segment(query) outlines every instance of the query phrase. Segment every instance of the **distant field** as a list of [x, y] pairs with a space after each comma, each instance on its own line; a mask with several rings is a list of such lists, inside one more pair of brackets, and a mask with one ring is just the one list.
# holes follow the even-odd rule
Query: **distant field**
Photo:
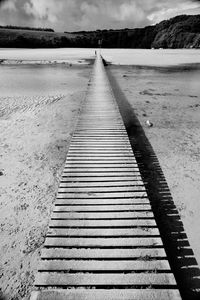
[[28, 47], [32, 48], [49, 47], [67, 47], [73, 45], [73, 41], [76, 37], [76, 34], [52, 32], [44, 31], [32, 30], [12, 29], [8, 29], [0, 28], [0, 47]]

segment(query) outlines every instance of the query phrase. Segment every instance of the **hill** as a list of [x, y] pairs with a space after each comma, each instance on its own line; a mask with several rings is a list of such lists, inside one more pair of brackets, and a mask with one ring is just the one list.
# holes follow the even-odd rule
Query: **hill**
[[109, 30], [84, 31], [76, 32], [69, 32], [59, 33], [51, 31], [27, 29], [0, 28], [0, 47], [20, 47], [33, 48], [74, 47], [98, 47], [98, 40], [102, 40], [102, 47], [107, 48], [200, 48], [200, 15], [181, 15], [161, 22], [155, 25], [142, 28], [129, 29]]

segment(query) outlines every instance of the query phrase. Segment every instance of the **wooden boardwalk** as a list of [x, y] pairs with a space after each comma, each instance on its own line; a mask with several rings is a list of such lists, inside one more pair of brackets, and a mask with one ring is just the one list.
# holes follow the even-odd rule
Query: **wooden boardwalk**
[[54, 208], [51, 217], [49, 228], [41, 255], [41, 261], [35, 281], [35, 286], [38, 291], [32, 293], [31, 300], [60, 300], [64, 299], [83, 300], [89, 299], [104, 300], [132, 300], [136, 299], [155, 300], [181, 299], [174, 276], [170, 268], [162, 242], [137, 164], [119, 111], [100, 56], [98, 55], [96, 59], [89, 85], [87, 97], [74, 134], [72, 139]]

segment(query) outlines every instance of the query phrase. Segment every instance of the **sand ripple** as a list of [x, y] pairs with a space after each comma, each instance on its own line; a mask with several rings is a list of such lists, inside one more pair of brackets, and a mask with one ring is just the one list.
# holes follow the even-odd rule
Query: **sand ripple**
[[29, 110], [33, 111], [37, 108], [47, 105], [49, 105], [53, 103], [58, 101], [64, 97], [64, 95], [60, 94], [56, 95], [52, 95], [44, 96], [39, 95], [29, 96], [24, 96], [0, 97], [0, 115], [1, 119], [2, 117], [6, 118], [7, 117], [11, 114], [17, 111], [23, 111], [21, 112], [29, 111]]

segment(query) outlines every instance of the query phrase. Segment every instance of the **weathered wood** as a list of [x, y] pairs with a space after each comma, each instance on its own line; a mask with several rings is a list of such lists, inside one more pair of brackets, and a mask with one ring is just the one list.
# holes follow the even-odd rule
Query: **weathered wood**
[[74, 258], [81, 259], [104, 259], [102, 260], [109, 259], [131, 259], [148, 260], [160, 258], [165, 259], [167, 258], [164, 249], [156, 248], [152, 248], [130, 249], [102, 249], [98, 248], [92, 249], [78, 249], [74, 248], [70, 249], [57, 248], [53, 249], [42, 249], [41, 253], [41, 257], [44, 259], [76, 259]]
[[64, 208], [62, 207], [55, 206], [52, 215], [52, 219], [67, 219], [65, 218], [74, 219], [108, 219], [110, 220], [115, 219], [119, 219], [146, 218], [152, 218], [154, 214], [150, 211], [145, 211], [125, 212], [116, 213], [112, 212], [91, 212], [93, 213], [85, 212], [66, 212]]
[[70, 182], [75, 184], [77, 183], [81, 184], [82, 183], [86, 184], [85, 183], [89, 185], [91, 183], [96, 184], [100, 184], [100, 185], [105, 183], [109, 184], [112, 183], [113, 185], [122, 182], [127, 182], [127, 180], [131, 180], [132, 183], [137, 182], [142, 182], [141, 176], [131, 176], [133, 175], [127, 176], [121, 176], [117, 174], [114, 174], [111, 176], [99, 174], [96, 176], [82, 176], [78, 174], [77, 176], [68, 176], [67, 174], [63, 174], [61, 181], [62, 182]]
[[170, 289], [161, 287], [160, 289], [153, 289], [151, 287], [144, 289], [121, 289], [117, 288], [113, 289], [86, 289], [82, 288], [76, 289], [66, 289], [58, 290], [60, 289], [42, 291], [38, 292], [33, 292], [31, 300], [64, 300], [68, 299], [79, 300], [120, 300], [139, 300], [137, 299], [144, 300], [180, 300], [181, 298], [178, 290]]
[[143, 236], [141, 237], [150, 236], [159, 236], [159, 232], [157, 228], [144, 227], [132, 228], [96, 228], [68, 228], [62, 227], [60, 228], [49, 228], [47, 235], [50, 236], [50, 235], [57, 236], [86, 236], [91, 237], [100, 236], [104, 237], [109, 236], [114, 237], [137, 236]]
[[69, 182], [64, 179], [63, 178], [60, 182], [60, 188], [68, 187], [73, 188], [81, 188], [96, 187], [144, 187], [143, 182], [141, 181], [130, 181], [126, 180], [122, 181], [113, 181], [115, 182], [109, 181], [105, 181], [105, 180], [101, 182], [101, 181], [96, 182], [94, 181], [88, 182], [90, 181], [84, 182], [79, 182], [78, 180], [74, 180], [74, 182], [71, 181]]
[[69, 260], [65, 261], [57, 260], [47, 260], [41, 262], [39, 266], [40, 271], [46, 270], [51, 271], [63, 271], [67, 272], [77, 271], [81, 272], [88, 271], [94, 271], [98, 272], [99, 271], [110, 271], [108, 272], [117, 271], [125, 272], [130, 271], [130, 272], [137, 271], [141, 271], [148, 272], [154, 271], [156, 274], [156, 271], [163, 272], [170, 271], [170, 266], [166, 260], [154, 260], [150, 261], [140, 260], [115, 260], [109, 261], [75, 260]]
[[141, 197], [139, 198], [145, 197], [146, 199], [147, 195], [145, 191], [138, 190], [138, 191], [127, 192], [121, 191], [123, 192], [96, 192], [76, 193], [60, 192], [58, 193], [57, 198], [72, 198], [70, 199], [77, 198], [85, 198], [83, 199], [90, 198], [130, 198], [136, 198]]
[[49, 224], [49, 227], [68, 227], [70, 228], [75, 227], [75, 228], [86, 227], [90, 228], [97, 227], [103, 227], [101, 228], [107, 227], [111, 227], [115, 228], [122, 227], [129, 227], [127, 228], [136, 227], [156, 227], [156, 223], [155, 220], [149, 219], [138, 220], [132, 219], [134, 220], [129, 219], [121, 220], [69, 220], [65, 219], [67, 220], [51, 220]]
[[136, 198], [116, 199], [117, 198], [111, 199], [113, 198], [107, 199], [82, 199], [78, 198], [74, 199], [61, 199], [57, 198], [55, 202], [55, 205], [97, 205], [130, 205], [128, 204], [137, 205], [149, 205], [149, 203], [148, 198]]
[[[102, 237], [86, 238], [78, 237], [80, 238], [64, 237], [47, 237], [45, 241], [45, 246], [50, 247], [73, 247], [77, 248], [82, 247], [82, 248], [86, 247], [91, 248], [102, 248], [111, 247], [109, 248], [116, 247], [125, 247], [123, 248], [130, 247], [161, 247], [162, 245], [162, 241], [160, 237], [120, 237], [116, 238], [110, 237]], [[109, 261], [106, 262], [109, 263]]]
[[87, 211], [94, 212], [98, 211], [107, 212], [111, 211], [113, 212], [118, 211], [116, 212], [125, 211], [146, 211], [151, 210], [151, 206], [148, 204], [144, 205], [146, 204], [137, 205], [131, 204], [126, 205], [122, 204], [118, 205], [95, 205], [88, 204], [82, 205], [71, 205], [67, 203], [65, 205], [64, 202], [61, 209], [63, 209], [63, 205], [65, 210], [66, 211], [73, 212], [89, 212]]
[[41, 285], [50, 286], [54, 285], [59, 286], [118, 286], [123, 286], [121, 285], [130, 286], [139, 286], [162, 285], [171, 285], [175, 287], [176, 283], [173, 274], [169, 274], [161, 273], [158, 274], [149, 272], [151, 273], [147, 273], [139, 274], [141, 273], [131, 274], [88, 274], [74, 274], [56, 273], [58, 274], [50, 273], [38, 273], [36, 278], [35, 285]]
[[139, 186], [139, 185], [137, 186], [116, 186], [112, 187], [108, 186], [104, 187], [100, 186], [101, 187], [89, 187], [85, 186], [79, 187], [70, 187], [64, 186], [66, 187], [61, 186], [58, 190], [59, 193], [88, 193], [92, 192], [96, 193], [100, 193], [119, 192], [145, 192], [145, 187], [143, 186]]

